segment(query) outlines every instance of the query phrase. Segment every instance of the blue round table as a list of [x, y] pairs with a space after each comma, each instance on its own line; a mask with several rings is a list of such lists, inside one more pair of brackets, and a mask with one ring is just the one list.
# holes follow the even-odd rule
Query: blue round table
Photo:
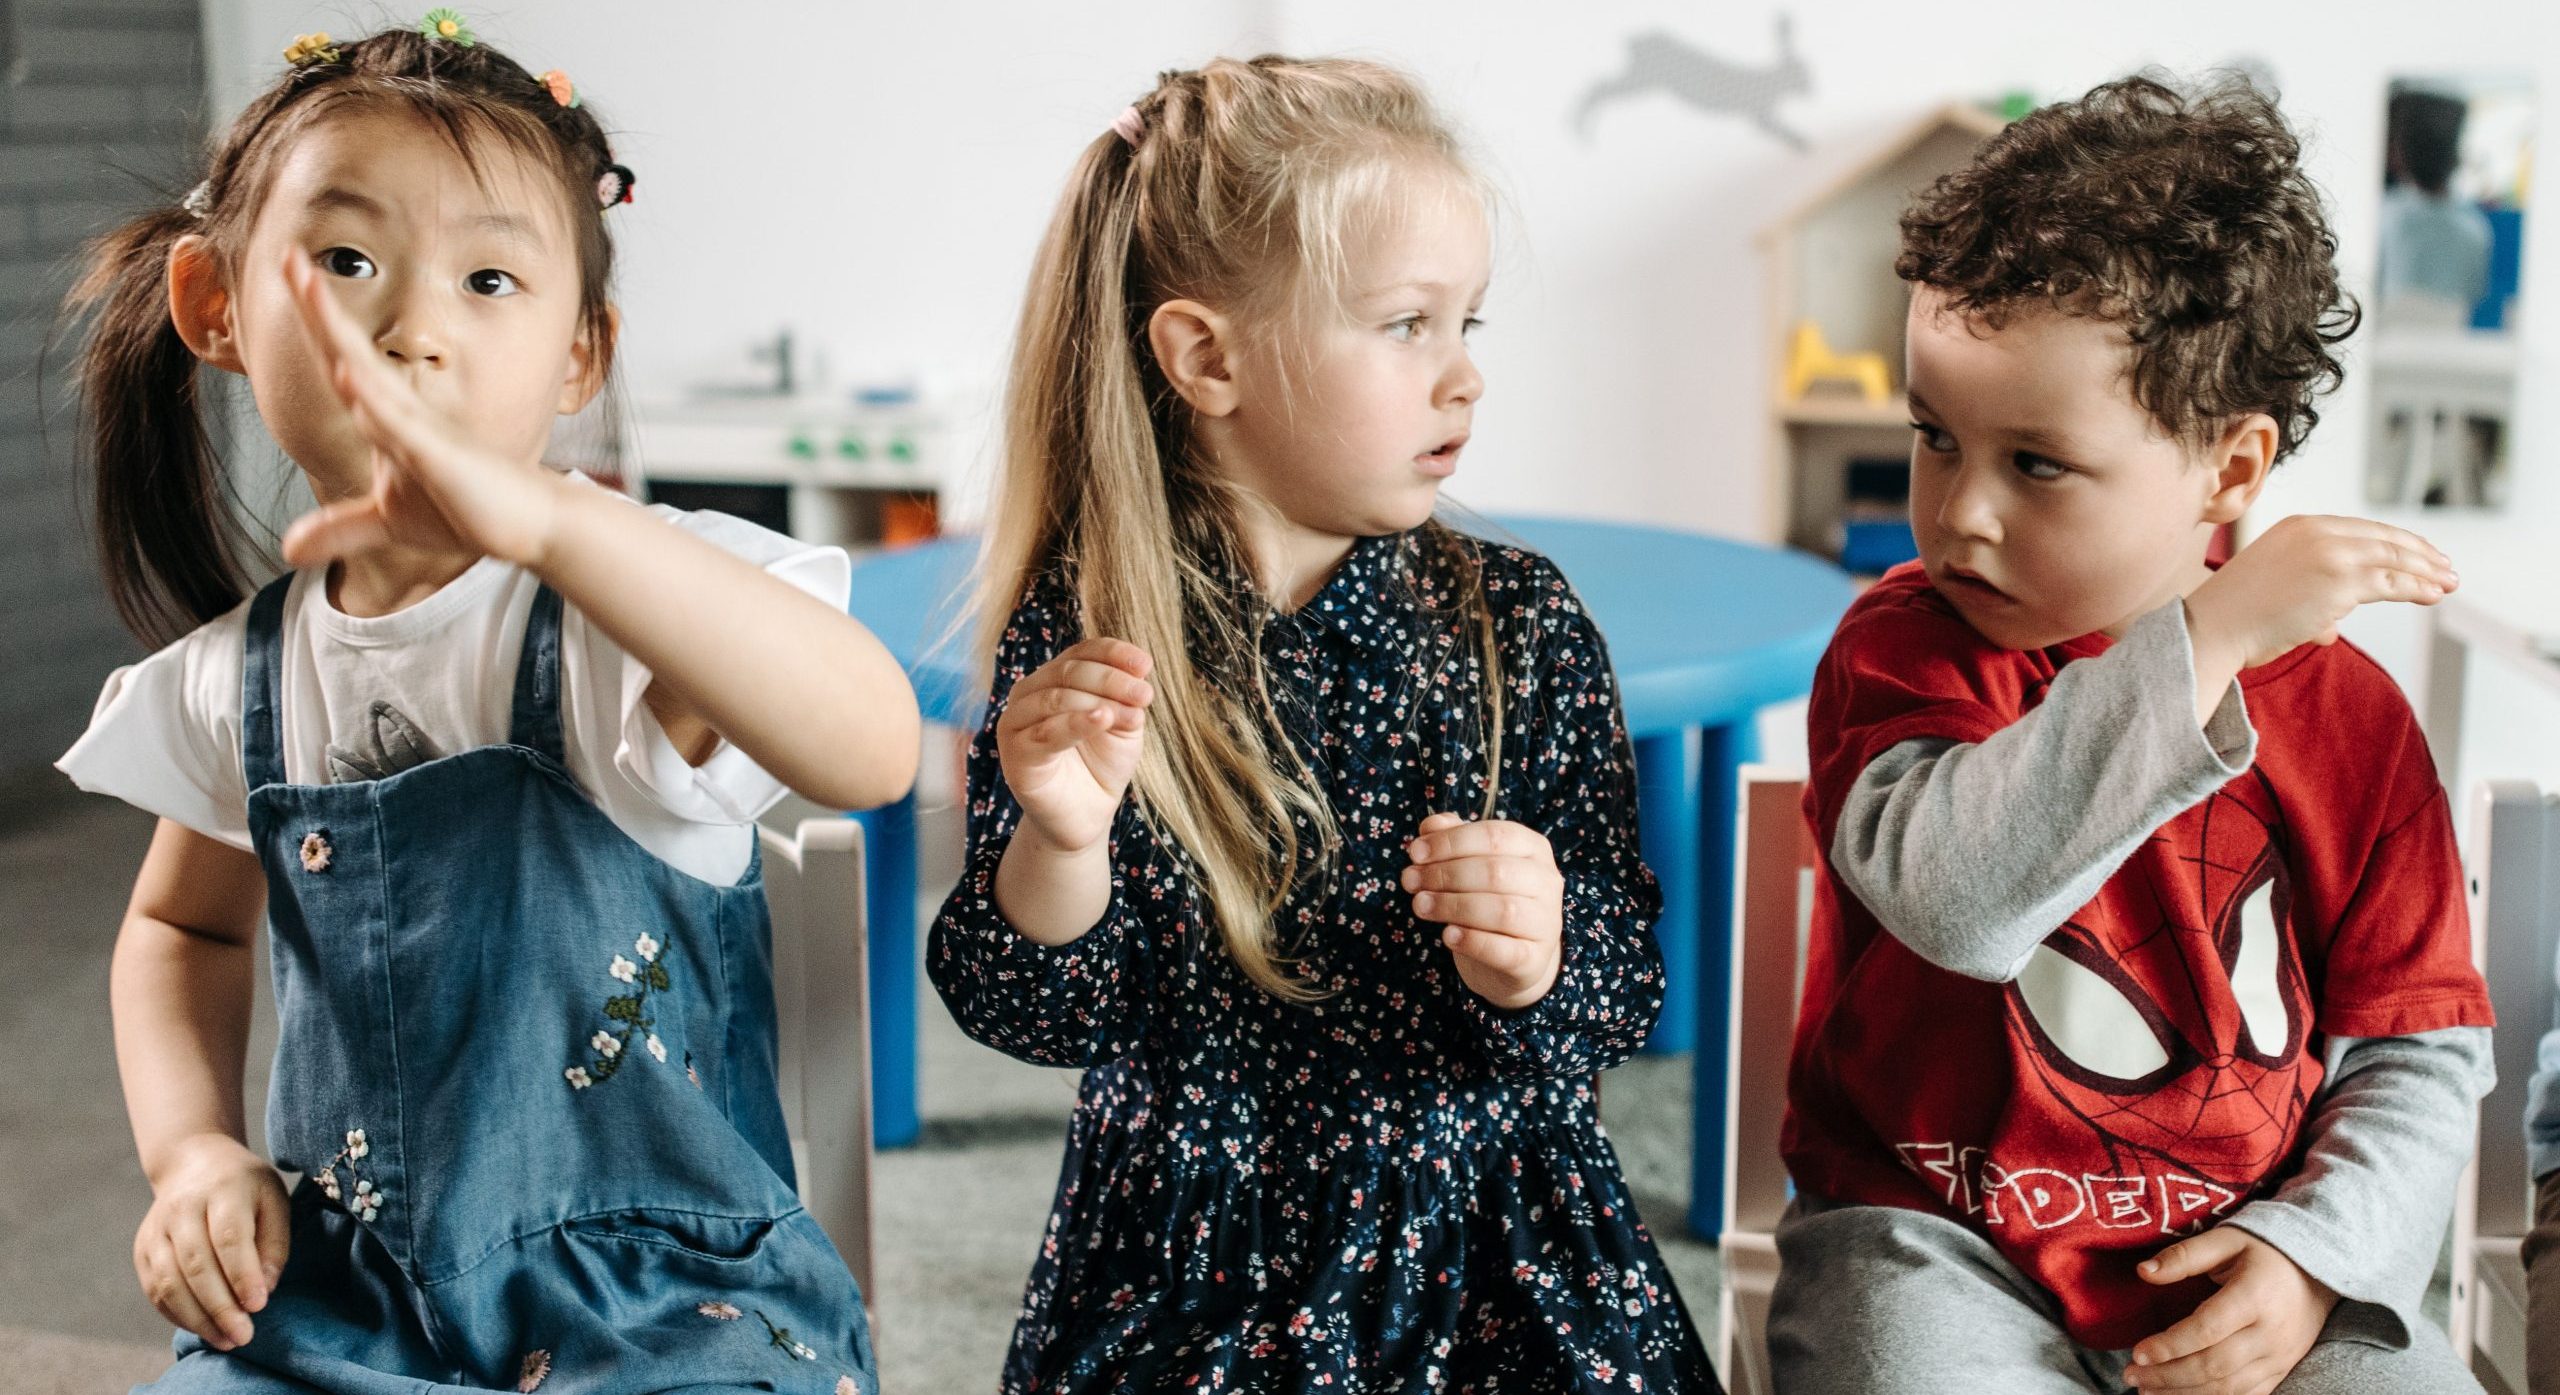
[[[1720, 1233], [1737, 775], [1758, 754], [1754, 718], [1761, 708], [1803, 695], [1834, 626], [1856, 592], [1839, 569], [1804, 554], [1654, 527], [1549, 518], [1505, 517], [1485, 531], [1522, 542], [1552, 557], [1576, 587], [1608, 641], [1637, 758], [1642, 852], [1661, 884], [1665, 908], [1658, 931], [1670, 990], [1649, 1049], [1694, 1052], [1691, 1229], [1706, 1238]], [[853, 572], [849, 607], [906, 666], [927, 721], [973, 730], [984, 696], [972, 667], [973, 637], [963, 626], [976, 540], [949, 538], [867, 558]], [[911, 800], [865, 814], [869, 874], [876, 1135], [882, 1148], [910, 1144], [919, 1132], [915, 1044], [918, 969], [914, 812]]]

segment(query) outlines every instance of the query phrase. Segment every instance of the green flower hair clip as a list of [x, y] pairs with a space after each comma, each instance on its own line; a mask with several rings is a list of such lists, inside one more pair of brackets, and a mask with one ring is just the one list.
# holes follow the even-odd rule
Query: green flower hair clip
[[419, 32], [432, 39], [441, 39], [465, 47], [472, 47], [476, 42], [476, 37], [457, 10], [440, 7], [427, 12], [420, 24]]

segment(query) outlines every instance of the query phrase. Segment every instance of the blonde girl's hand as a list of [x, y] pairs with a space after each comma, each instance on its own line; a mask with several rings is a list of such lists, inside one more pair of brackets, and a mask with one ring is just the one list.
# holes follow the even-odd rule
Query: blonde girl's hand
[[1136, 772], [1143, 746], [1146, 710], [1152, 702], [1151, 657], [1143, 648], [1118, 640], [1097, 637], [1070, 647], [1014, 684], [995, 734], [1004, 781], [1025, 812], [1023, 827], [1057, 853], [1080, 853], [1102, 843]]
[[296, 521], [283, 536], [283, 555], [294, 566], [309, 566], [390, 545], [485, 554], [537, 568], [548, 540], [559, 478], [537, 464], [506, 460], [464, 439], [381, 355], [333, 297], [309, 259], [297, 252], [286, 255], [284, 273], [305, 334], [321, 358], [330, 383], [373, 451], [373, 485], [366, 495], [327, 504]]
[[2138, 1268], [2141, 1278], [2160, 1286], [2204, 1275], [2220, 1287], [2183, 1320], [2136, 1345], [2124, 1378], [2140, 1392], [2191, 1392], [2195, 1395], [2269, 1395], [2315, 1345], [2339, 1296], [2304, 1271], [2280, 1250], [2250, 1232], [2225, 1224], [2168, 1247]]
[[1563, 878], [1546, 837], [1525, 825], [1505, 820], [1468, 821], [1455, 814], [1441, 813], [1426, 817], [1407, 850], [1412, 862], [1400, 878], [1418, 919], [1445, 924], [1442, 937], [1467, 988], [1497, 1007], [1515, 1011], [1538, 1002], [1553, 987], [1561, 968]]
[[255, 1331], [250, 1315], [263, 1309], [284, 1266], [289, 1246], [289, 1208], [281, 1179], [270, 1165], [229, 1134], [210, 1133], [188, 1138], [173, 1149], [164, 1177], [155, 1182], [156, 1200], [138, 1230], [132, 1256], [144, 1295], [165, 1318], [222, 1351], [248, 1342]]

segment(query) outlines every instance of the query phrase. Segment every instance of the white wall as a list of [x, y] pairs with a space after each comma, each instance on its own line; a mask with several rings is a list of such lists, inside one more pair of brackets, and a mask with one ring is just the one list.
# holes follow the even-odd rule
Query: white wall
[[[622, 132], [617, 149], [640, 175], [640, 202], [614, 213], [624, 244], [629, 379], [639, 394], [670, 391], [787, 321], [861, 372], [914, 368], [978, 406], [963, 436], [981, 445], [1027, 258], [1075, 151], [1162, 68], [1264, 47], [1380, 56], [1417, 70], [1451, 110], [1513, 199], [1481, 357], [1491, 388], [1455, 495], [1480, 508], [1651, 518], [1713, 531], [1748, 532], [1761, 513], [1767, 371], [1756, 234], [1768, 219], [1914, 115], [1948, 99], [2025, 87], [2050, 98], [2154, 61], [2185, 69], [2252, 57], [2273, 71], [2332, 199], [2350, 285], [2370, 288], [2385, 81], [2394, 73], [2497, 68], [2530, 73], [2541, 95], [2545, 194], [2529, 225], [2514, 504], [2501, 516], [2417, 519], [2498, 607], [2560, 631], [2560, 410], [2544, 391], [2560, 368], [2560, 212], [2547, 176], [2560, 107], [2560, 11], [2523, 1], [2330, 8], [2183, 0], [2105, 7], [1967, 0], [1923, 10], [1879, 0], [1835, 0], [1790, 9], [1816, 87], [1782, 110], [1813, 142], [1802, 155], [1737, 122], [1651, 96], [1604, 109], [1588, 145], [1571, 133], [1571, 112], [1588, 85], [1622, 66], [1627, 35], [1656, 27], [1738, 62], [1769, 56], [1777, 8], [1633, 0], [1559, 7], [1516, 0], [1100, 0], [1072, 5], [1005, 0], [943, 5], [625, 0], [525, 0], [466, 10], [480, 30], [534, 69], [566, 67]], [[386, 10], [288, 0], [210, 0], [208, 19], [214, 101], [225, 112], [273, 72], [287, 37], [315, 26], [350, 35], [385, 22]], [[2316, 435], [2273, 486], [2266, 511], [2360, 511], [2365, 398], [2353, 366]], [[2352, 632], [2403, 673], [2418, 651], [2408, 615], [2377, 615]]]

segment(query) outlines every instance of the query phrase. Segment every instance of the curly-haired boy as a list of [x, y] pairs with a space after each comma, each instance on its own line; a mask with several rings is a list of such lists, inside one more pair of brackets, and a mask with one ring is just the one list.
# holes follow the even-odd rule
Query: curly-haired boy
[[2434, 1392], [2478, 1389], [2418, 1313], [2488, 1076], [2489, 1001], [2475, 970], [2446, 799], [2409, 706], [2379, 667], [2335, 632], [2350, 611], [2373, 601], [2435, 602], [2457, 584], [2448, 560], [2414, 534], [2360, 519], [2289, 517], [2215, 570], [2207, 547], [2311, 430], [2357, 312], [2336, 285], [2334, 243], [2293, 135], [2269, 98], [2235, 80], [2190, 95], [2135, 77], [2026, 116], [1922, 196], [1902, 220], [1913, 446], [1910, 499], [1921, 560], [1887, 575], [1846, 616], [1815, 679], [1808, 809], [1823, 855], [1784, 1149], [1800, 1198], [1784, 1225], [1769, 1343], [1783, 1392]]

